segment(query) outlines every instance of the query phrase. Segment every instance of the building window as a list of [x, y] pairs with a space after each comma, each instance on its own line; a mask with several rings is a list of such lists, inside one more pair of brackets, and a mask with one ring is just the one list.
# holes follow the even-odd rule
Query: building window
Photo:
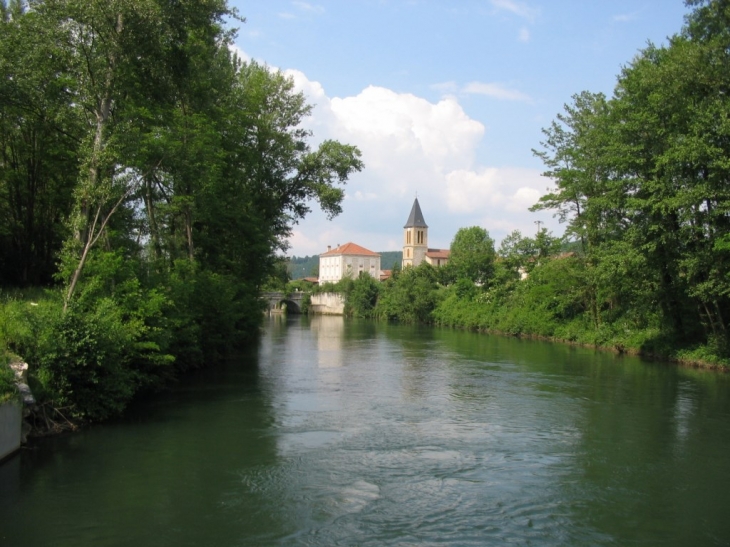
[[407, 243], [408, 244], [412, 243], [411, 242], [411, 233], [409, 230], [406, 235]]

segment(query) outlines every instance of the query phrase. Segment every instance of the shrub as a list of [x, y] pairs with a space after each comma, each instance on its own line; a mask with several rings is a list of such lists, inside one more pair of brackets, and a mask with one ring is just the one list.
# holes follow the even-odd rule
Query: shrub
[[3, 358], [0, 361], [0, 404], [7, 402], [17, 394], [17, 389], [14, 371], [8, 366], [7, 359]]

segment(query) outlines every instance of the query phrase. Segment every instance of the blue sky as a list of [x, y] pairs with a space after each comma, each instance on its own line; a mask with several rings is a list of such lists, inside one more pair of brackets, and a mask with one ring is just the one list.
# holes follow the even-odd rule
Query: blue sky
[[408, 0], [256, 1], [230, 0], [247, 22], [240, 26], [236, 44], [242, 55], [288, 73], [315, 108], [304, 124], [313, 131], [312, 145], [330, 137], [360, 147], [366, 170], [353, 176], [345, 188], [344, 212], [330, 222], [316, 210], [295, 227], [288, 255], [302, 256], [325, 253], [327, 246], [354, 242], [374, 251], [401, 250], [402, 229], [417, 193], [429, 230], [429, 247], [447, 248], [458, 228], [478, 225], [486, 228], [497, 243], [515, 228], [532, 236], [540, 219], [558, 236], [563, 228], [549, 213], [532, 213], [527, 210], [552, 183], [541, 175], [543, 166], [530, 150], [539, 147], [542, 127], [547, 127], [573, 95], [584, 90], [612, 94], [618, 73], [650, 41], [659, 45], [681, 29], [687, 10], [681, 0], [584, 1], [456, 0]]

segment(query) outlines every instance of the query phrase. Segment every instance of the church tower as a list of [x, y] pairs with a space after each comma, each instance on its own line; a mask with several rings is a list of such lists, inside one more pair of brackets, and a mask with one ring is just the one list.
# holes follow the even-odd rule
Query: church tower
[[428, 248], [428, 227], [425, 222], [417, 197], [414, 202], [409, 216], [404, 229], [404, 239], [402, 267], [411, 266], [418, 266], [425, 258]]

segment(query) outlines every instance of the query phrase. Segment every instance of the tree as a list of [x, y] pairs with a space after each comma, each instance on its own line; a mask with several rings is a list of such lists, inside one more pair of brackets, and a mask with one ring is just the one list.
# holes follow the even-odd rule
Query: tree
[[494, 242], [489, 236], [488, 231], [480, 227], [460, 228], [451, 244], [451, 254], [449, 260], [449, 264], [455, 273], [457, 278], [465, 278], [479, 284], [488, 284], [494, 272], [494, 263], [496, 256], [494, 248]]
[[555, 210], [560, 221], [567, 223], [566, 234], [582, 241], [584, 253], [615, 232], [615, 220], [621, 217], [621, 200], [612, 198], [620, 198], [623, 194], [619, 191], [611, 194], [613, 170], [610, 162], [614, 152], [608, 138], [609, 106], [603, 94], [584, 92], [573, 96], [573, 104], [563, 106], [566, 113], [561, 113], [548, 129], [542, 129], [546, 139], [541, 144], [545, 150], [533, 150], [534, 154], [543, 160], [548, 170], [542, 174], [555, 182], [555, 189], [542, 197], [530, 210], [535, 211], [548, 209]]
[[[300, 123], [312, 110], [287, 76], [258, 63], [241, 63], [228, 50], [232, 33], [224, 28], [233, 13], [224, 0], [31, 0], [26, 14], [20, 1], [0, 2], [0, 167], [0, 282], [49, 282], [52, 275], [65, 283], [65, 297], [55, 318], [50, 311], [41, 322], [49, 349], [70, 359], [39, 360], [49, 393], [58, 402], [82, 405], [73, 395], [81, 385], [74, 370], [92, 362], [99, 381], [98, 401], [115, 401], [110, 412], [118, 412], [139, 387], [170, 376], [172, 354], [178, 371], [214, 360], [228, 349], [256, 337], [261, 319], [260, 288], [282, 266], [276, 258], [293, 226], [317, 203], [331, 218], [341, 212], [347, 177], [363, 168], [358, 148], [331, 140], [310, 147], [310, 134]], [[37, 248], [20, 267], [6, 266], [5, 259]], [[109, 352], [89, 353], [115, 339], [115, 331], [125, 334]], [[40, 356], [40, 341], [24, 353]], [[105, 408], [95, 408], [94, 416], [107, 416]], [[61, 248], [60, 272], [54, 268]], [[109, 321], [91, 321], [103, 314]]]
[[[621, 72], [613, 97], [607, 102], [603, 96], [583, 92], [546, 131], [545, 151], [537, 152], [549, 169], [545, 174], [556, 181], [556, 190], [543, 197], [534, 209], [553, 208], [568, 225], [568, 232], [582, 239], [585, 252], [586, 280], [594, 299], [590, 308], [597, 326], [604, 315], [615, 317], [623, 313], [617, 307], [644, 309], [658, 303], [663, 332], [671, 338], [689, 343], [710, 337], [727, 339], [730, 287], [727, 282], [730, 263], [721, 243], [729, 232], [727, 181], [730, 177], [730, 126], [727, 122], [730, 104], [726, 91], [730, 82], [730, 33], [726, 30], [730, 14], [726, 2], [718, 0], [689, 0], [688, 5], [695, 6], [682, 33], [671, 37], [667, 47], [648, 46]], [[628, 292], [620, 285], [628, 280], [644, 280], [639, 291]]]
[[379, 282], [366, 272], [360, 272], [357, 279], [355, 279], [349, 292], [346, 296], [346, 304], [347, 312], [356, 317], [369, 317], [376, 305], [379, 293]]
[[410, 323], [429, 323], [433, 320], [431, 314], [436, 307], [440, 298], [436, 271], [428, 262], [423, 262], [416, 267], [407, 267], [396, 276], [391, 277], [381, 291], [374, 314], [378, 317]]
[[73, 190], [78, 174], [78, 164], [75, 159], [78, 154], [81, 136], [79, 112], [69, 107], [73, 83], [62, 69], [67, 60], [62, 49], [46, 47], [45, 40], [48, 32], [36, 13], [26, 11], [23, 3], [18, 0], [6, 4], [3, 0], [0, 4], [0, 71], [3, 75], [0, 85], [0, 284], [19, 286], [49, 284], [55, 271], [57, 256], [66, 235], [65, 223], [71, 210]]

